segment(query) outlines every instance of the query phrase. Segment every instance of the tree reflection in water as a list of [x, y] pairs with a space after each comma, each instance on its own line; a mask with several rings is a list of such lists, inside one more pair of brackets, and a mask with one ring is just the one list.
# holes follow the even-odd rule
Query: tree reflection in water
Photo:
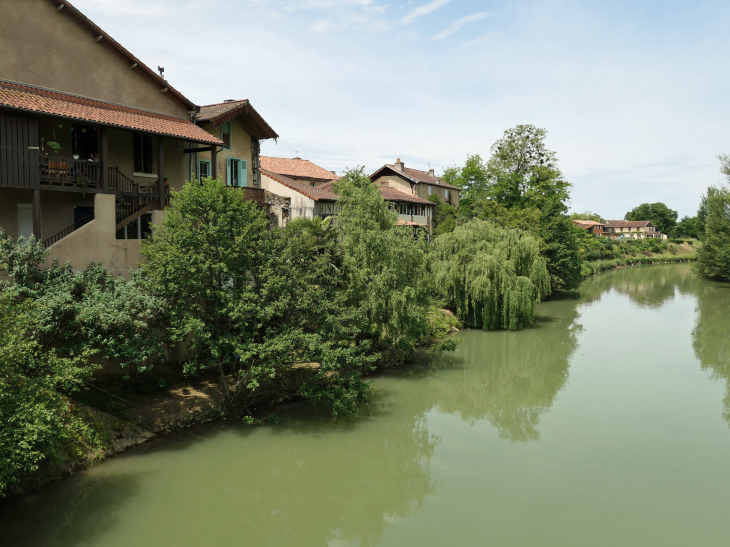
[[710, 371], [713, 378], [726, 381], [726, 392], [723, 401], [724, 405], [723, 416], [730, 425], [730, 319], [728, 315], [730, 308], [730, 284], [703, 280], [698, 280], [695, 284], [695, 293], [697, 297], [696, 323], [692, 333], [693, 348], [697, 358], [701, 363], [702, 369]]

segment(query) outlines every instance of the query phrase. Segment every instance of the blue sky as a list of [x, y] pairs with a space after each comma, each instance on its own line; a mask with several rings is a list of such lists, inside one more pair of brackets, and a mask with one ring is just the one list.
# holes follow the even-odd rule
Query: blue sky
[[730, 52], [730, 1], [516, 1], [431, 0], [407, 2], [364, 0], [74, 0], [76, 6], [150, 66], [165, 65], [168, 81], [199, 105], [246, 97], [281, 136], [278, 143], [268, 142], [261, 148], [266, 155], [307, 158], [333, 171], [364, 164], [368, 173], [400, 156], [409, 167], [437, 170], [465, 161], [467, 153], [488, 156], [491, 144], [510, 126], [528, 122], [548, 129], [548, 146], [557, 152], [562, 170], [573, 184], [571, 210], [591, 210], [615, 219], [642, 202], [663, 201], [682, 215], [694, 213], [704, 188], [722, 181], [715, 155], [730, 152], [729, 56]]

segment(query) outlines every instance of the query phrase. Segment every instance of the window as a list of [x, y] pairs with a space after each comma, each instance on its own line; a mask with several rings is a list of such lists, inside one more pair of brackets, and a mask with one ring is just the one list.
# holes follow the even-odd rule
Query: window
[[427, 193], [429, 197], [432, 193], [432, 186], [430, 185], [428, 185], [428, 189]]
[[150, 135], [134, 134], [134, 172], [151, 174], [153, 173], [152, 158], [152, 136]]
[[72, 140], [72, 153], [79, 156], [80, 160], [91, 160], [98, 155], [98, 141], [97, 128], [92, 126], [77, 124], [72, 124], [71, 128]]
[[231, 131], [232, 127], [230, 121], [221, 124], [221, 139], [225, 144], [224, 150], [231, 150]]
[[248, 178], [247, 167], [247, 161], [236, 158], [227, 158], [227, 168], [226, 185], [234, 187], [246, 187]]
[[449, 201], [449, 190], [447, 189], [444, 190], [444, 195], [445, 201]]
[[199, 160], [198, 169], [198, 180], [201, 180], [205, 178], [210, 178], [212, 173], [211, 168], [211, 162], [207, 160]]
[[117, 231], [116, 239], [146, 239], [151, 235], [152, 213], [146, 213]]

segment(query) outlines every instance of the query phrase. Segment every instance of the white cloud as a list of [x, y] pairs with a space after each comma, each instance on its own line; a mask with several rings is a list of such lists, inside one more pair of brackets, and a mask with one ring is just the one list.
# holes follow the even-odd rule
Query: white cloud
[[419, 17], [430, 14], [432, 12], [448, 4], [454, 0], [433, 0], [430, 2], [414, 9], [403, 17], [402, 22], [404, 24], [408, 24], [413, 22]]
[[311, 28], [312, 32], [317, 33], [322, 33], [330, 31], [336, 28], [337, 26], [335, 22], [329, 19], [323, 19], [325, 18], [316, 20], [312, 23]]
[[434, 37], [436, 39], [442, 39], [456, 32], [460, 29], [465, 25], [471, 22], [477, 21], [485, 18], [488, 16], [488, 12], [480, 12], [474, 14], [463, 17], [455, 21], [450, 25]]

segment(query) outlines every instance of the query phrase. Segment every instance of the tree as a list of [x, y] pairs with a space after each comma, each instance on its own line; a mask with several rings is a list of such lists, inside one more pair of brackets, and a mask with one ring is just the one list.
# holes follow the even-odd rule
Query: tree
[[626, 213], [625, 220], [632, 221], [651, 221], [654, 226], [662, 233], [667, 234], [676, 225], [676, 221], [678, 216], [678, 212], [670, 209], [663, 203], [659, 202], [653, 204], [645, 203], [637, 207]]
[[337, 221], [344, 250], [344, 268], [348, 304], [356, 309], [361, 321], [361, 340], [370, 340], [376, 350], [387, 352], [389, 357], [396, 360], [411, 356], [416, 346], [425, 336], [428, 324], [430, 277], [425, 234], [415, 237], [410, 227], [397, 226], [397, 214], [384, 201], [381, 193], [360, 168], [349, 170], [334, 186], [340, 197], [340, 210]]
[[550, 292], [550, 279], [544, 259], [540, 256], [539, 240], [519, 230], [499, 227], [490, 222], [475, 219], [436, 239], [433, 245], [434, 270], [436, 277], [436, 284], [450, 303], [456, 307], [458, 317], [469, 326], [486, 329], [517, 329], [533, 324], [536, 305]]
[[724, 280], [730, 280], [730, 190], [723, 188], [712, 188], [708, 188], [705, 201], [706, 217], [703, 244], [697, 251], [696, 269], [700, 274], [711, 279]]
[[341, 276], [342, 260], [338, 254], [336, 238], [322, 222], [295, 223], [283, 233], [269, 230], [265, 214], [237, 188], [226, 187], [220, 179], [188, 182], [180, 193], [175, 194], [162, 226], [154, 229], [152, 238], [143, 245], [142, 252], [146, 259], [142, 271], [150, 290], [165, 301], [170, 319], [171, 342], [186, 343], [192, 359], [184, 365], [187, 374], [209, 369], [218, 370], [230, 411], [246, 414], [251, 407], [274, 396], [301, 395], [316, 402], [327, 401], [341, 414], [352, 412], [368, 386], [360, 377], [372, 359], [351, 342], [358, 333], [355, 316], [345, 303]]
[[689, 238], [700, 239], [700, 229], [701, 229], [698, 217], [694, 217], [684, 216], [668, 234], [672, 238]]
[[487, 164], [488, 196], [508, 208], [540, 207], [547, 201], [555, 199], [564, 202], [569, 198], [570, 183], [565, 180], [557, 165], [557, 154], [547, 149], [544, 142], [548, 131], [531, 125], [519, 125], [505, 131], [504, 136], [492, 145], [490, 158]]
[[540, 219], [536, 226], [535, 232], [541, 238], [541, 254], [546, 260], [547, 269], [550, 275], [552, 289], [574, 289], [580, 282], [581, 263], [579, 252], [578, 233], [584, 230], [577, 228], [566, 214], [566, 207], [560, 199], [554, 198], [545, 203], [540, 212]]
[[457, 210], [450, 203], [442, 201], [437, 194], [433, 194], [427, 198], [427, 199], [435, 204], [433, 217], [432, 219], [434, 236], [436, 236], [453, 231], [456, 226], [457, 218]]

